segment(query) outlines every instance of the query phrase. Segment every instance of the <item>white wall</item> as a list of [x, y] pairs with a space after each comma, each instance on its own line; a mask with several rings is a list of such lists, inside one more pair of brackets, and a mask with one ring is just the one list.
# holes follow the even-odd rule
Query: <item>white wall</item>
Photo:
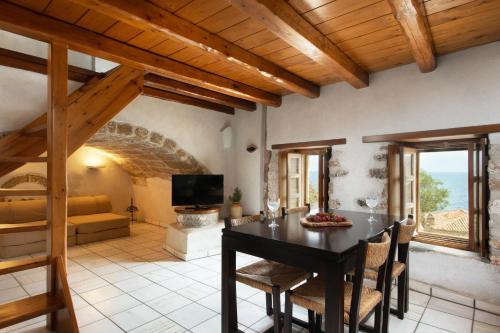
[[[362, 136], [367, 135], [500, 123], [500, 41], [438, 58], [438, 68], [433, 73], [421, 74], [414, 63], [372, 75], [369, 88], [357, 90], [343, 83], [322, 87], [321, 97], [312, 100], [296, 94], [284, 97], [282, 106], [277, 109], [270, 108], [268, 115], [268, 146], [279, 143], [339, 138], [347, 138], [347, 144], [333, 149], [342, 151], [339, 159], [343, 169], [350, 171], [347, 176], [333, 179], [333, 197], [341, 202], [343, 210], [364, 210], [356, 204], [356, 199], [365, 195], [372, 190], [381, 191], [385, 182], [372, 179], [367, 174], [370, 167], [381, 166], [372, 157], [381, 144], [361, 144]], [[478, 259], [441, 253], [440, 249], [429, 251], [412, 249], [411, 278], [433, 285], [451, 289], [477, 298], [495, 303], [500, 303], [500, 267], [486, 264]]]
[[[261, 143], [263, 110], [261, 105], [257, 110], [253, 112], [238, 110], [235, 115], [233, 128], [234, 156], [234, 168], [235, 186], [238, 186], [242, 191], [243, 195], [241, 203], [245, 214], [256, 214], [262, 209], [261, 204], [261, 182], [257, 181], [261, 178], [262, 153], [264, 148]], [[257, 150], [250, 154], [246, 149], [249, 144], [253, 144], [257, 146]]]

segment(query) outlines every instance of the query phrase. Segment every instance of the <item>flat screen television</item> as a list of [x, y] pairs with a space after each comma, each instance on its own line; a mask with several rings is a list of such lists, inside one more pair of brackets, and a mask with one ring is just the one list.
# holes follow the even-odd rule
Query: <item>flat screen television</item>
[[224, 192], [223, 175], [172, 175], [172, 206], [203, 206], [223, 204], [224, 202]]

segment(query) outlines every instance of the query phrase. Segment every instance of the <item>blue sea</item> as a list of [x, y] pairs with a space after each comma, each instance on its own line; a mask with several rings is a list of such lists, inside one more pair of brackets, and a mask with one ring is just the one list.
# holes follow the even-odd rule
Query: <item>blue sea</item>
[[468, 176], [467, 172], [428, 172], [432, 177], [443, 182], [442, 186], [448, 189], [450, 194], [448, 201], [449, 201], [449, 204], [444, 210], [448, 211], [460, 209], [468, 210]]

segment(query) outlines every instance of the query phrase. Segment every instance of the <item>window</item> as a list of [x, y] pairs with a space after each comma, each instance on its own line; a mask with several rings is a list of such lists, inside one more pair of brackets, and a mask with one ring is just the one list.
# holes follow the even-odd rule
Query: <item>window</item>
[[311, 205], [311, 211], [315, 211], [328, 208], [328, 168], [326, 162], [331, 154], [331, 148], [325, 148], [323, 149], [305, 149], [284, 151], [280, 152], [280, 195], [282, 206], [289, 208], [294, 208], [303, 206], [307, 204]]
[[418, 225], [415, 240], [428, 243], [479, 252], [485, 257], [487, 250], [487, 224], [486, 199], [488, 194], [486, 176], [487, 142], [485, 138], [463, 140], [430, 142], [401, 143], [390, 146], [388, 163], [389, 173], [389, 213], [401, 216], [414, 215]]

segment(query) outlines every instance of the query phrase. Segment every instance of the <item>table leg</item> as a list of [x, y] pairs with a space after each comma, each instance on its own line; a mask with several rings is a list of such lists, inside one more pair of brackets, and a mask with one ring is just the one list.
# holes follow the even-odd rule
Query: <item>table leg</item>
[[344, 267], [343, 263], [326, 263], [326, 284], [325, 293], [326, 291], [325, 300], [325, 333], [342, 333], [343, 331], [344, 288]]
[[224, 239], [223, 238], [222, 247], [222, 288], [221, 292], [222, 296], [222, 333], [232, 333], [237, 332], [237, 315], [236, 292], [236, 254], [234, 250], [227, 248], [224, 243]]

